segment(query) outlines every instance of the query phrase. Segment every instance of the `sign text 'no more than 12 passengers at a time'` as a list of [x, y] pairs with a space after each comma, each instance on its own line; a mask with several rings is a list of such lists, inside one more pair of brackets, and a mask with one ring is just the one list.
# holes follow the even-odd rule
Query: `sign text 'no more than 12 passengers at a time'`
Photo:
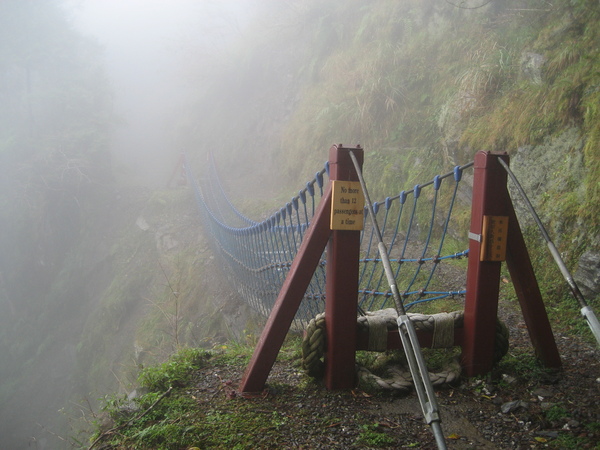
[[363, 230], [364, 206], [364, 198], [360, 183], [356, 181], [346, 181], [334, 180], [332, 183], [332, 203], [330, 227], [333, 230]]

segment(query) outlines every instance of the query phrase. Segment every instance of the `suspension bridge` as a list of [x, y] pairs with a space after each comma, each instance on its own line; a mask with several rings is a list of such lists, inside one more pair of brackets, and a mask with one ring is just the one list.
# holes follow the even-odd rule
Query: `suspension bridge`
[[[330, 148], [328, 161], [296, 194], [264, 220], [257, 221], [240, 212], [225, 193], [213, 155], [209, 157], [203, 184], [199, 184], [183, 156], [181, 163], [188, 182], [192, 188], [205, 226], [231, 282], [239, 294], [249, 305], [268, 319], [240, 387], [241, 392], [261, 392], [289, 328], [306, 329], [320, 317], [325, 325], [325, 384], [330, 389], [350, 389], [356, 384], [355, 353], [357, 349], [379, 349], [416, 347], [414, 360], [419, 364], [420, 346], [462, 346], [461, 364], [467, 376], [487, 373], [497, 359], [494, 354], [498, 338], [496, 332], [501, 263], [507, 264], [536, 355], [549, 368], [562, 364], [507, 185], [508, 175], [520, 187], [509, 167], [507, 153], [478, 152], [473, 161], [371, 204], [362, 175], [363, 148], [345, 148], [341, 144]], [[407, 312], [419, 305], [449, 297], [464, 300], [464, 311], [433, 318], [433, 328], [414, 332]], [[600, 343], [600, 327], [546, 233], [544, 237], [582, 309], [582, 313]], [[456, 222], [457, 199], [460, 192], [470, 199], [470, 229], [461, 231]], [[426, 399], [429, 384], [426, 380], [421, 388], [423, 409], [428, 423], [438, 421], [432, 398]], [[397, 325], [375, 331], [375, 324], [384, 322], [376, 312], [396, 308]], [[366, 321], [373, 324], [373, 330], [359, 326]], [[543, 228], [531, 206], [532, 211], [544, 235]]]
[[[202, 190], [188, 168], [187, 175], [196, 197], [198, 204], [231, 280], [239, 294], [257, 311], [267, 317], [270, 313], [318, 205], [322, 201], [329, 174], [328, 163], [288, 202], [263, 221], [257, 222], [238, 211], [227, 196], [220, 181], [213, 156], [209, 158], [208, 182]], [[444, 290], [444, 281], [435, 276], [444, 264], [465, 258], [468, 254], [468, 245], [462, 250], [444, 254], [444, 245], [463, 171], [472, 167], [472, 163], [463, 166], [457, 166], [453, 171], [374, 204], [376, 213], [382, 216], [383, 232], [389, 242], [388, 249], [396, 278], [402, 281], [402, 294], [407, 310], [420, 303], [451, 297], [464, 297], [466, 290], [460, 285]], [[358, 313], [363, 316], [366, 311], [391, 307], [391, 292], [386, 287], [373, 229], [367, 225], [360, 234], [361, 243]], [[321, 257], [292, 324], [295, 328], [304, 329], [309, 321], [325, 309], [325, 288], [327, 256], [326, 250]], [[422, 197], [433, 203], [426, 219], [427, 223], [424, 227], [421, 222], [423, 218]], [[450, 203], [445, 211], [440, 211], [438, 205], [442, 196]], [[361, 225], [364, 221], [362, 206], [359, 210]], [[450, 191], [444, 196], [442, 182], [447, 179], [443, 186]]]

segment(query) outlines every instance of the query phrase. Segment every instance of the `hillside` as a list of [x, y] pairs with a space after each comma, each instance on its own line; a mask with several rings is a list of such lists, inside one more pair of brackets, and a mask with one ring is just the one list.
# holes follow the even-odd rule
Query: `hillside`
[[[513, 166], [572, 271], [577, 271], [580, 256], [585, 254], [582, 269], [598, 260], [598, 141], [600, 121], [598, 114], [598, 8], [594, 1], [565, 1], [554, 4], [544, 1], [491, 1], [482, 6], [469, 1], [458, 5], [451, 2], [379, 1], [366, 6], [359, 2], [288, 2], [258, 22], [253, 34], [214, 68], [203, 67], [196, 72], [199, 81], [216, 71], [211, 84], [198, 83], [199, 110], [190, 114], [189, 152], [202, 162], [206, 151], [219, 148], [218, 161], [227, 175], [225, 183], [241, 206], [254, 199], [277, 198], [272, 205], [285, 201], [322, 165], [331, 143], [361, 144], [366, 152], [365, 169], [374, 199], [379, 199], [471, 160], [477, 150], [507, 151], [513, 159]], [[539, 274], [545, 282], [555, 279], [556, 272]], [[211, 115], [202, 117], [203, 105], [210, 105]], [[591, 298], [598, 294], [597, 284], [590, 292]], [[558, 300], [569, 293], [552, 293]], [[534, 223], [523, 214], [526, 226]]]
[[[214, 150], [226, 191], [239, 208], [253, 218], [262, 218], [289, 200], [322, 165], [333, 142], [365, 147], [365, 173], [373, 197], [379, 200], [470, 161], [477, 150], [507, 151], [514, 169], [590, 303], [600, 310], [600, 49], [600, 8], [595, 0], [420, 1], [303, 0], [255, 3], [256, 19], [227, 50], [218, 54], [190, 53], [180, 65], [188, 107], [169, 117], [178, 152], [184, 149], [198, 178], [205, 174], [207, 153]], [[264, 321], [243, 304], [217, 263], [216, 250], [205, 233], [189, 186], [150, 187], [130, 185], [115, 175], [109, 156], [110, 137], [118, 123], [97, 46], [72, 31], [51, 1], [43, 7], [12, 1], [0, 5], [4, 46], [0, 44], [0, 119], [0, 218], [2, 222], [0, 281], [0, 360], [0, 443], [9, 448], [86, 446], [100, 404], [135, 390], [141, 370], [167, 361], [169, 356], [189, 347], [216, 351], [222, 346], [243, 346], [260, 332]], [[583, 399], [566, 395], [580, 376], [591, 391], [594, 387], [592, 336], [579, 317], [577, 307], [532, 222], [523, 215], [522, 223], [554, 329], [561, 337], [561, 351], [585, 351], [579, 362], [570, 354], [557, 405], [567, 410], [555, 424], [540, 411], [541, 400], [523, 418], [516, 414], [503, 418], [558, 433], [565, 439], [585, 434], [576, 444], [593, 445], [599, 421], [596, 404], [575, 410], [565, 405]], [[530, 348], [517, 339], [517, 351], [502, 369], [516, 378], [532, 368]], [[272, 385], [301, 398], [308, 380], [297, 374], [297, 358], [290, 357], [295, 384]], [[528, 401], [535, 380], [526, 377], [511, 393], [499, 396]], [[476, 379], [456, 387], [457, 396], [481, 394]], [[514, 295], [509, 286], [502, 286], [509, 315], [514, 313]], [[556, 436], [528, 434], [522, 439], [529, 445], [546, 445], [535, 437], [553, 440]], [[211, 383], [204, 395], [219, 397], [230, 388]], [[582, 424], [567, 433], [558, 430], [566, 416]], [[315, 409], [323, 391], [310, 384]], [[380, 425], [365, 423], [365, 432], [381, 432]], [[272, 420], [292, 421], [292, 413], [283, 412]], [[232, 363], [231, 381], [238, 377], [241, 364]], [[442, 393], [450, 405], [454, 394]]]

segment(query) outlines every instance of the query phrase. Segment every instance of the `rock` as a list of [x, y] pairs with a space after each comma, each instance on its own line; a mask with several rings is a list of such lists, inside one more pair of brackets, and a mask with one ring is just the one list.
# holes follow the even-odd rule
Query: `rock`
[[550, 402], [541, 402], [540, 405], [541, 410], [543, 411], [547, 411], [549, 410], [556, 405], [556, 403]]
[[143, 231], [147, 231], [150, 227], [149, 225], [143, 216], [139, 216], [136, 220], [136, 225]]
[[539, 431], [535, 433], [538, 436], [540, 436], [554, 439], [557, 438], [558, 438], [559, 434], [557, 431]]
[[[568, 192], [579, 200], [585, 199], [585, 184], [580, 181], [584, 178], [586, 172], [582, 144], [584, 140], [580, 130], [574, 127], [558, 135], [545, 139], [543, 143], [535, 146], [527, 146], [519, 147], [518, 152], [511, 156], [511, 167], [541, 219], [542, 223], [546, 225], [547, 231], [557, 248], [565, 247], [571, 249], [575, 248], [579, 245], [586, 245], [588, 249], [591, 235], [581, 232], [584, 224], [568, 223], [571, 221], [556, 220], [560, 215], [567, 214], [561, 202], [549, 202], [548, 199], [563, 198]], [[512, 183], [509, 183], [509, 188], [514, 199], [514, 205], [521, 225], [525, 227], [536, 226], [535, 222]], [[560, 172], [560, 176], [554, 175]]]
[[565, 430], [571, 430], [579, 427], [580, 425], [580, 424], [577, 420], [569, 419], [568, 422], [563, 425], [562, 429]]
[[527, 409], [528, 405], [527, 403], [523, 401], [517, 400], [518, 401], [513, 401], [505, 403], [501, 406], [501, 409], [502, 413], [507, 414], [511, 412], [513, 412], [521, 408]]
[[462, 90], [444, 104], [440, 111], [437, 125], [442, 136], [442, 141], [445, 158], [452, 164], [457, 164], [460, 159], [459, 155], [460, 139], [465, 127], [464, 119], [476, 106], [476, 94]]
[[572, 419], [570, 419], [567, 423], [570, 429], [579, 428], [580, 426], [580, 422], [576, 420]]
[[132, 391], [128, 393], [127, 398], [130, 402], [131, 401], [149, 393], [150, 391], [148, 388], [144, 387], [137, 387]]
[[521, 70], [521, 74], [528, 80], [535, 84], [542, 84], [542, 69], [547, 59], [542, 55], [537, 53], [529, 52], [524, 52], [521, 56], [520, 64]]
[[547, 389], [543, 388], [536, 388], [532, 393], [534, 396], [544, 398], [550, 397], [554, 395], [555, 394], [551, 391]]
[[510, 385], [515, 383], [517, 380], [516, 378], [507, 374], [502, 374], [503, 381]]
[[158, 251], [162, 254], [166, 253], [178, 246], [178, 241], [173, 238], [172, 234], [169, 233], [157, 232], [155, 237], [156, 239], [156, 243]]
[[591, 250], [585, 252], [580, 258], [578, 264], [578, 268], [574, 276], [574, 278], [584, 296], [590, 298], [600, 295], [600, 252]]

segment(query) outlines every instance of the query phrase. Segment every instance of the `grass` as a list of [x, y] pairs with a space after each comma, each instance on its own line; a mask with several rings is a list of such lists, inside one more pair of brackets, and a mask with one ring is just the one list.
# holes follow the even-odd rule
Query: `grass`
[[546, 419], [552, 422], [558, 422], [563, 420], [568, 417], [568, 413], [566, 409], [561, 405], [554, 405], [545, 413]]
[[[145, 394], [133, 400], [117, 395], [104, 398], [104, 411], [111, 419], [112, 428], [107, 429], [97, 424], [97, 430], [91, 439], [95, 446], [101, 443], [106, 448], [170, 449], [175, 448], [245, 448], [277, 445], [281, 438], [283, 429], [292, 425], [291, 421], [302, 421], [303, 410], [296, 411], [293, 418], [282, 408], [276, 405], [260, 407], [233, 394], [229, 397], [223, 393], [234, 392], [223, 379], [222, 391], [217, 391], [209, 403], [199, 403], [194, 394], [193, 379], [197, 370], [206, 367], [213, 367], [216, 374], [223, 368], [243, 367], [247, 364], [246, 357], [254, 351], [251, 345], [239, 343], [220, 346], [211, 351], [188, 348], [181, 350], [168, 361], [160, 365], [142, 370], [139, 377], [140, 387]], [[387, 447], [396, 441], [376, 425], [371, 423], [359, 424], [360, 433], [356, 439], [356, 444], [374, 447]], [[298, 360], [300, 356], [300, 338], [292, 335], [286, 342], [281, 353], [282, 359]], [[269, 383], [269, 391], [281, 394], [290, 401], [299, 394], [286, 383]], [[320, 428], [337, 427], [345, 419], [328, 415], [309, 419]], [[312, 390], [316, 386], [307, 378], [300, 388]], [[323, 393], [323, 403], [329, 402], [328, 397], [336, 394]]]
[[194, 369], [200, 368], [210, 354], [203, 350], [190, 348], [183, 348], [166, 362], [159, 366], [146, 368], [140, 374], [138, 380], [140, 385], [153, 391], [163, 391], [172, 386], [180, 386], [187, 383]]
[[531, 352], [522, 350], [512, 350], [499, 362], [497, 369], [503, 373], [517, 374], [517, 376], [524, 380], [534, 380], [539, 379], [543, 376], [551, 372], [551, 370], [543, 367], [539, 361]]
[[[91, 442], [101, 438], [102, 445], [112, 448], [168, 449], [175, 448], [247, 448], [277, 443], [282, 429], [288, 425], [292, 419], [286, 412], [275, 407], [267, 413], [252, 403], [233, 395], [228, 397], [217, 391], [209, 403], [199, 404], [193, 393], [193, 379], [196, 370], [206, 366], [214, 367], [217, 374], [220, 368], [243, 367], [247, 364], [247, 358], [253, 351], [253, 346], [239, 342], [232, 345], [222, 345], [211, 351], [188, 348], [181, 350], [168, 361], [158, 366], [144, 369], [139, 375], [139, 384], [148, 392], [132, 401], [122, 396], [106, 397], [104, 409], [114, 423], [111, 431], [102, 436], [99, 426]], [[299, 358], [300, 345], [298, 337], [291, 336], [282, 350], [282, 358]], [[269, 383], [270, 392], [287, 392], [290, 388], [287, 384]], [[326, 416], [321, 419], [325, 427], [338, 422]], [[222, 389], [230, 393], [234, 392], [223, 379]]]
[[387, 434], [376, 424], [374, 425], [362, 425], [362, 431], [357, 441], [357, 444], [373, 448], [388, 447], [396, 443], [396, 439], [393, 437]]
[[578, 450], [579, 449], [586, 448], [599, 449], [598, 443], [593, 441], [586, 437], [581, 435], [577, 435], [566, 432], [561, 432], [557, 439], [549, 444], [550, 448]]

